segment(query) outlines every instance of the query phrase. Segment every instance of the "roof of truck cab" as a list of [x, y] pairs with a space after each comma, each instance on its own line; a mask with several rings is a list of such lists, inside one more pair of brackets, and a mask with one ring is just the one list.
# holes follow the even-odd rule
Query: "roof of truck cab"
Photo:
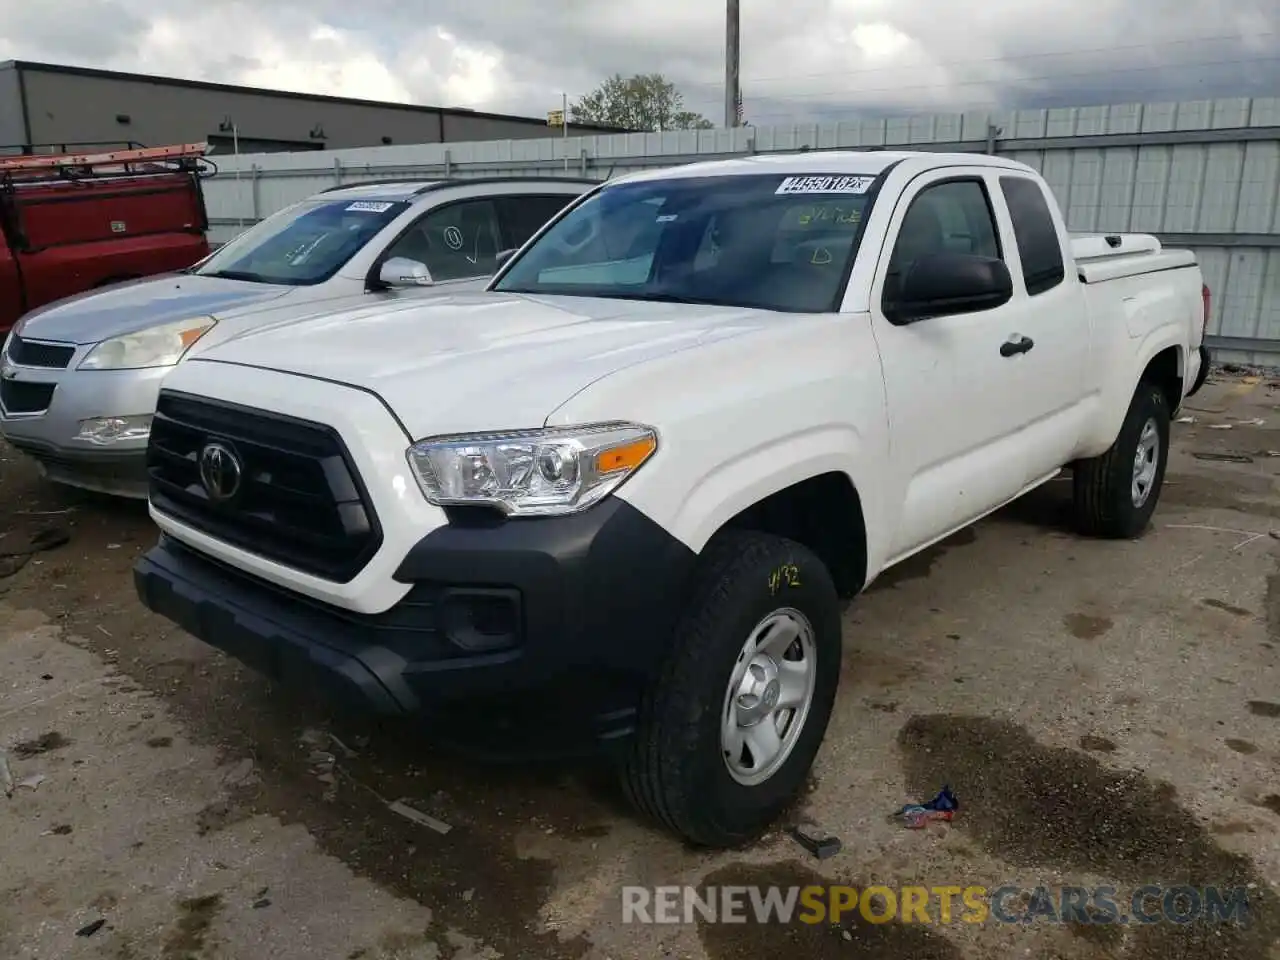
[[705, 177], [759, 174], [792, 175], [833, 175], [876, 176], [899, 162], [915, 161], [921, 170], [949, 166], [988, 166], [1026, 171], [1026, 165], [1005, 158], [977, 153], [949, 153], [925, 151], [849, 150], [817, 150], [791, 153], [763, 154], [720, 160], [699, 162], [616, 177], [613, 182], [632, 182], [680, 177]]
[[321, 196], [337, 199], [353, 199], [387, 201], [408, 201], [425, 194], [455, 187], [466, 187], [492, 185], [527, 184], [541, 187], [557, 187], [576, 186], [584, 190], [599, 181], [584, 178], [562, 177], [487, 177], [481, 178], [394, 179], [359, 182], [331, 187], [321, 192]]

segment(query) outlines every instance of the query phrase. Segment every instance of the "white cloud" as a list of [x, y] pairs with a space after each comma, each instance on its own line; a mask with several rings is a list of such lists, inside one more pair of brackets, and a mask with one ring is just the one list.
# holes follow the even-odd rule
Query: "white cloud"
[[911, 38], [890, 24], [882, 22], [856, 24], [851, 33], [852, 39], [864, 56], [870, 60], [884, 62], [889, 61], [910, 51], [916, 45]]
[[357, 38], [327, 25], [317, 25], [300, 55], [274, 37], [259, 37], [252, 58], [261, 65], [244, 70], [236, 80], [252, 86], [330, 94], [342, 91], [360, 91], [354, 95], [376, 100], [411, 102], [415, 97], [391, 67]]

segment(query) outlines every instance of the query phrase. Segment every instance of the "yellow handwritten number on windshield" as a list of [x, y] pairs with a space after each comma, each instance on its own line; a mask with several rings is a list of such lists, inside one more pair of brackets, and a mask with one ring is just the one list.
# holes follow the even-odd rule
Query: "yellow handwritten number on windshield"
[[860, 220], [860, 210], [854, 208], [847, 211], [840, 207], [811, 207], [799, 213], [797, 220], [798, 226], [807, 227], [815, 223], [833, 221], [839, 224], [857, 224]]

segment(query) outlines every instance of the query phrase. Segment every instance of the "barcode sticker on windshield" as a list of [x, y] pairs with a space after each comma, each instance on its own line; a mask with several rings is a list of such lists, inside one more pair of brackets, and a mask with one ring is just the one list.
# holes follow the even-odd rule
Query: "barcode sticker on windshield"
[[392, 208], [395, 204], [388, 202], [359, 201], [349, 204], [344, 210], [348, 212], [360, 212], [383, 213]]
[[776, 190], [774, 195], [793, 194], [866, 194], [876, 178], [869, 176], [829, 176], [794, 176], [785, 178]]

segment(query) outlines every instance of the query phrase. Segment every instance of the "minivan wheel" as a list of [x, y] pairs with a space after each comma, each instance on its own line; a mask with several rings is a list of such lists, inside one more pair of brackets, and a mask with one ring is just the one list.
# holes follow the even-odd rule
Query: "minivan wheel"
[[639, 809], [695, 845], [718, 848], [731, 847], [753, 839], [775, 822], [802, 790], [830, 719], [839, 679], [841, 655], [840, 604], [826, 565], [804, 546], [777, 536], [747, 531], [726, 531], [709, 544], [697, 568], [690, 603], [677, 628], [668, 662], [646, 697], [636, 740], [622, 768], [624, 788]]

